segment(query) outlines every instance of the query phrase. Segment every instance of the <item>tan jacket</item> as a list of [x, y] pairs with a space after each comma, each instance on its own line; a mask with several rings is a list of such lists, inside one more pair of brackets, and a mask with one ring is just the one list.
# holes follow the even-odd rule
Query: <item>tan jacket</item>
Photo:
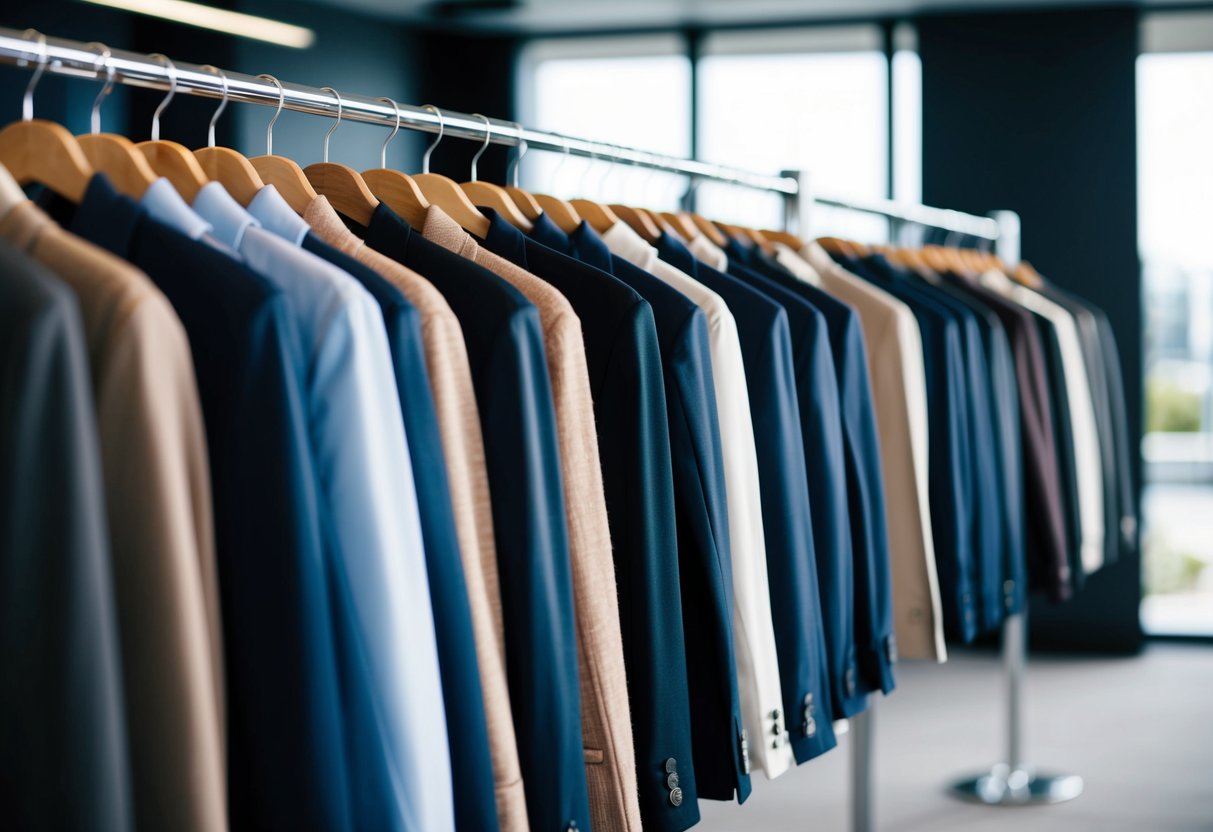
[[566, 298], [557, 290], [525, 270], [479, 247], [475, 240], [440, 209], [429, 208], [422, 236], [483, 266], [509, 282], [537, 307], [541, 320], [554, 403], [564, 488], [577, 627], [583, 737], [592, 824], [595, 830], [637, 830], [641, 828], [634, 754], [613, 559], [581, 324]]
[[123, 677], [136, 823], [140, 829], [217, 830], [227, 829], [222, 659], [209, 474], [203, 422], [188, 340], [170, 304], [143, 273], [109, 253], [60, 229], [33, 202], [16, 206], [0, 220], [0, 236], [54, 271], [77, 295], [86, 333], [98, 424], [122, 653]]
[[302, 215], [317, 237], [368, 266], [399, 289], [420, 313], [424, 351], [440, 429], [472, 617], [494, 775], [499, 824], [504, 832], [525, 832], [529, 826], [505, 670], [503, 621], [487, 473], [480, 424], [463, 334], [457, 318], [441, 294], [419, 274], [371, 248], [349, 231], [324, 196], [318, 197], [309, 204]]
[[842, 269], [814, 242], [799, 254], [777, 243], [779, 261], [799, 276], [817, 279], [819, 287], [855, 308], [863, 330], [880, 442], [891, 566], [895, 632], [899, 656], [906, 659], [947, 660], [929, 504], [927, 402], [923, 351], [918, 323], [907, 306], [878, 287]]

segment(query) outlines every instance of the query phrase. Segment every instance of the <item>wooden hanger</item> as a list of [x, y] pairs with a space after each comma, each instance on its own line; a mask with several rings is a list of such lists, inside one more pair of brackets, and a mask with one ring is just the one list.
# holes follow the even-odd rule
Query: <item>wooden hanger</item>
[[170, 84], [169, 92], [154, 112], [150, 140], [135, 145], [156, 173], [168, 179], [181, 196], [188, 202], [192, 202], [201, 188], [208, 182], [207, 176], [198, 162], [187, 148], [176, 142], [159, 139], [159, 117], [176, 93], [177, 77], [175, 66], [167, 56], [157, 53], [150, 56], [161, 60], [168, 69]]
[[683, 239], [689, 242], [698, 237], [703, 236], [702, 233], [686, 213], [661, 212], [659, 216], [675, 229]]
[[770, 256], [775, 252], [775, 246], [757, 230], [743, 226], [731, 226], [727, 223], [717, 222], [717, 226], [733, 237], [741, 241], [742, 245], [748, 244], [757, 246]]
[[688, 216], [696, 228], [711, 242], [719, 248], [724, 248], [728, 243], [728, 238], [713, 223], [702, 216], [694, 212], [688, 212]]
[[513, 184], [505, 187], [506, 192], [522, 214], [529, 220], [533, 222], [544, 213], [543, 208], [532, 194], [518, 186], [518, 174], [522, 159], [526, 154], [528, 145], [523, 136], [522, 125], [515, 121], [514, 126], [518, 133], [519, 142], [517, 153], [509, 165], [509, 179]]
[[[534, 196], [537, 203], [552, 222], [567, 234], [573, 233], [580, 225], [583, 219], [579, 211], [568, 201], [546, 194], [535, 193]], [[569, 156], [569, 149], [566, 138], [564, 149], [564, 155], [557, 167], [552, 174], [552, 179], [556, 182], [556, 175], [559, 171]], [[601, 228], [590, 221], [590, 226], [603, 233], [611, 224], [607, 224]]]
[[512, 225], [526, 232], [530, 232], [534, 228], [531, 220], [520, 210], [504, 187], [477, 179], [478, 160], [488, 147], [491, 141], [491, 121], [484, 115], [477, 113], [473, 115], [483, 120], [485, 125], [485, 140], [472, 159], [470, 180], [461, 184], [461, 188], [474, 205], [492, 208]]
[[1034, 267], [1027, 261], [1022, 260], [1010, 269], [1010, 276], [1021, 284], [1030, 288], [1039, 289], [1044, 285], [1044, 279]]
[[117, 191], [133, 199], [139, 199], [158, 177], [146, 159], [133, 142], [123, 136], [115, 134], [89, 134], [78, 137], [79, 144], [94, 170], [105, 174]]
[[679, 229], [669, 222], [658, 212], [647, 209], [638, 208], [637, 211], [647, 216], [660, 231], [683, 242], [687, 242], [688, 238], [683, 237]]
[[27, 196], [6, 168], [0, 163], [0, 218], [4, 217], [11, 210], [18, 205], [28, 200]]
[[104, 173], [119, 192], [134, 199], [139, 199], [157, 178], [147, 161], [130, 140], [121, 135], [100, 133], [100, 106], [113, 89], [115, 71], [109, 60], [112, 53], [104, 44], [93, 44], [101, 50], [96, 68], [99, 77], [102, 64], [108, 73], [102, 88], [94, 102], [91, 113], [91, 134], [77, 137], [77, 141], [93, 169], [98, 172]]
[[39, 183], [78, 204], [83, 198], [94, 172], [92, 166], [75, 138], [65, 127], [52, 121], [33, 118], [33, 92], [47, 65], [46, 37], [28, 29], [24, 35], [37, 34], [39, 49], [39, 63], [27, 86], [23, 100], [23, 120], [8, 125], [0, 131], [0, 161], [19, 184]]
[[298, 164], [289, 158], [272, 155], [272, 130], [284, 106], [284, 91], [281, 82], [272, 75], [263, 74], [256, 77], [275, 83], [279, 93], [279, 102], [275, 113], [267, 126], [266, 135], [266, 154], [251, 158], [250, 162], [264, 184], [273, 186], [296, 213], [302, 215], [307, 208], [318, 196], [315, 190]]
[[838, 255], [850, 258], [857, 258], [862, 256], [856, 246], [850, 241], [834, 237], [821, 237], [816, 242], [831, 255]]
[[433, 105], [425, 105], [425, 109], [432, 111], [437, 115], [439, 123], [439, 132], [437, 137], [425, 151], [422, 162], [423, 173], [411, 177], [430, 204], [439, 208], [466, 230], [476, 236], [482, 238], [486, 236], [491, 225], [487, 217], [481, 213], [455, 181], [445, 176], [429, 172], [429, 162], [432, 152], [442, 139], [444, 134], [443, 118], [440, 110]]
[[382, 98], [378, 100], [392, 104], [396, 113], [396, 126], [384, 143], [381, 149], [379, 168], [362, 172], [362, 179], [375, 197], [406, 221], [414, 229], [419, 231], [423, 229], [430, 204], [412, 178], [404, 173], [386, 168], [386, 149], [399, 130], [400, 113], [399, 108], [395, 101], [389, 98]]
[[713, 222], [717, 228], [721, 230], [726, 237], [731, 237], [744, 246], [751, 246], [755, 244], [753, 239], [748, 232], [749, 230], [743, 227], [719, 221]]
[[608, 206], [615, 214], [645, 240], [651, 244], [656, 242], [660, 238], [662, 231], [653, 221], [649, 215], [631, 207], [613, 203]]
[[571, 202], [546, 194], [535, 193], [534, 197], [544, 214], [566, 234], [572, 234], [580, 225], [583, 218]]
[[329, 162], [329, 143], [331, 136], [341, 123], [343, 112], [343, 103], [339, 93], [333, 87], [322, 87], [321, 89], [332, 93], [337, 100], [338, 110], [336, 120], [323, 137], [323, 162], [310, 165], [304, 169], [305, 175], [317, 193], [326, 197], [336, 211], [364, 225], [368, 225], [380, 203], [360, 175], [348, 166]]
[[194, 156], [209, 179], [220, 182], [232, 197], [246, 207], [263, 187], [264, 183], [257, 171], [246, 157], [233, 149], [215, 146], [215, 124], [227, 105], [229, 97], [228, 83], [225, 72], [211, 65], [204, 65], [203, 69], [211, 70], [221, 78], [223, 87], [223, 97], [208, 126], [208, 146], [194, 151]]
[[804, 248], [804, 242], [798, 236], [788, 232], [768, 229], [761, 231], [763, 235], [772, 242], [782, 243], [795, 250], [799, 251]]
[[620, 221], [619, 217], [610, 207], [588, 199], [573, 199], [568, 204], [579, 218], [583, 220], [593, 229], [600, 234], [604, 233]]
[[523, 215], [533, 222], [544, 213], [544, 209], [535, 196], [520, 187], [513, 185], [504, 188]]

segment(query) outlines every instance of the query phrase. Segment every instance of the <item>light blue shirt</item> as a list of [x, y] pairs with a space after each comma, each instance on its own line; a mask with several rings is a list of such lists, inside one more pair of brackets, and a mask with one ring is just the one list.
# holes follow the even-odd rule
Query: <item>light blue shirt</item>
[[369, 720], [379, 736], [365, 741], [360, 753], [380, 755], [395, 805], [395, 829], [423, 832], [454, 829], [453, 790], [439, 664], [415, 486], [383, 319], [373, 298], [347, 273], [263, 228], [214, 181], [200, 190], [193, 206], [220, 239], [238, 250], [249, 266], [282, 288], [292, 309], [307, 359], [306, 403], [319, 489], [331, 529], [335, 604], [347, 608], [338, 614], [353, 632], [339, 634], [347, 646], [347, 684], [363, 684], [372, 691]]
[[294, 211], [273, 185], [265, 185], [248, 204], [248, 212], [259, 221], [263, 228], [299, 246], [310, 229], [309, 225]]

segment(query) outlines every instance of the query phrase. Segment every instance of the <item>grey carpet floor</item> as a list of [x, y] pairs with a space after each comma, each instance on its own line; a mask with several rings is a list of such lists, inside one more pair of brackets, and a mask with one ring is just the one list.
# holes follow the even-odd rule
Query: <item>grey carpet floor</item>
[[[1213, 832], [1213, 646], [1156, 643], [1138, 657], [1115, 659], [1032, 657], [1025, 685], [1025, 758], [1041, 768], [1083, 775], [1086, 792], [1070, 803], [1042, 807], [992, 808], [958, 802], [946, 793], [946, 785], [959, 776], [979, 772], [1003, 754], [1005, 721], [1001, 665], [995, 655], [954, 651], [951, 660], [943, 666], [904, 663], [898, 667], [898, 689], [875, 708], [875, 829], [890, 832], [965, 831], [1100, 832]], [[845, 735], [835, 750], [772, 781], [756, 773], [753, 794], [744, 806], [701, 800], [702, 832], [845, 832], [850, 829], [850, 746]]]

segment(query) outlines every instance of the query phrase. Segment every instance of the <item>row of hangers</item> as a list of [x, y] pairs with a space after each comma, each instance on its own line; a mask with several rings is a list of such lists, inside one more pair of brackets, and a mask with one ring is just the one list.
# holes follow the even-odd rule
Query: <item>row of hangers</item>
[[[289, 158], [273, 155], [273, 128], [284, 106], [284, 86], [272, 75], [257, 76], [274, 84], [279, 92], [278, 106], [266, 129], [266, 154], [249, 159], [233, 149], [215, 146], [215, 125], [229, 102], [227, 76], [215, 66], [203, 66], [222, 80], [222, 99], [209, 123], [207, 147], [192, 151], [179, 143], [159, 138], [159, 118], [177, 92], [177, 71], [171, 60], [160, 53], [150, 56], [166, 66], [170, 89], [153, 114], [150, 141], [135, 143], [120, 135], [100, 132], [100, 106], [115, 85], [110, 49], [93, 42], [98, 58], [93, 70], [106, 80], [92, 107], [90, 135], [73, 136], [63, 125], [33, 117], [33, 92], [48, 62], [46, 37], [30, 29], [24, 36], [37, 36], [39, 59], [23, 98], [23, 119], [0, 129], [0, 162], [19, 184], [38, 183], [73, 201], [79, 203], [95, 170], [105, 173], [117, 190], [137, 200], [158, 177], [165, 177], [188, 203], [208, 181], [218, 181], [240, 204], [247, 205], [264, 185], [272, 185], [299, 214], [319, 195], [324, 195], [338, 212], [366, 225], [381, 201], [419, 231], [431, 204], [438, 206], [467, 231], [483, 239], [490, 223], [479, 207], [492, 208], [509, 222], [527, 232], [542, 213], [568, 234], [585, 221], [601, 234], [622, 220], [651, 244], [665, 231], [687, 241], [702, 235], [721, 248], [732, 238], [772, 253], [775, 241], [800, 249], [804, 241], [792, 234], [710, 221], [695, 212], [660, 212], [619, 204], [603, 204], [589, 199], [564, 199], [526, 191], [515, 184], [504, 187], [477, 179], [477, 163], [491, 141], [491, 121], [476, 113], [485, 123], [485, 140], [472, 159], [470, 181], [461, 184], [428, 170], [430, 157], [444, 135], [443, 113], [436, 106], [425, 105], [438, 119], [438, 135], [423, 154], [422, 173], [412, 176], [386, 167], [386, 150], [400, 129], [400, 108], [391, 98], [377, 99], [394, 107], [397, 123], [380, 150], [380, 167], [359, 173], [349, 167], [328, 161], [329, 140], [342, 121], [343, 101], [335, 88], [324, 87], [337, 101], [337, 119], [323, 138], [323, 161], [303, 168]], [[881, 249], [897, 262], [905, 266], [970, 273], [994, 266], [993, 255], [946, 246], [920, 249]], [[862, 244], [831, 238], [822, 241], [828, 249], [842, 253], [867, 252]], [[514, 164], [527, 152], [523, 141]], [[0, 193], [6, 202], [17, 195]]]

